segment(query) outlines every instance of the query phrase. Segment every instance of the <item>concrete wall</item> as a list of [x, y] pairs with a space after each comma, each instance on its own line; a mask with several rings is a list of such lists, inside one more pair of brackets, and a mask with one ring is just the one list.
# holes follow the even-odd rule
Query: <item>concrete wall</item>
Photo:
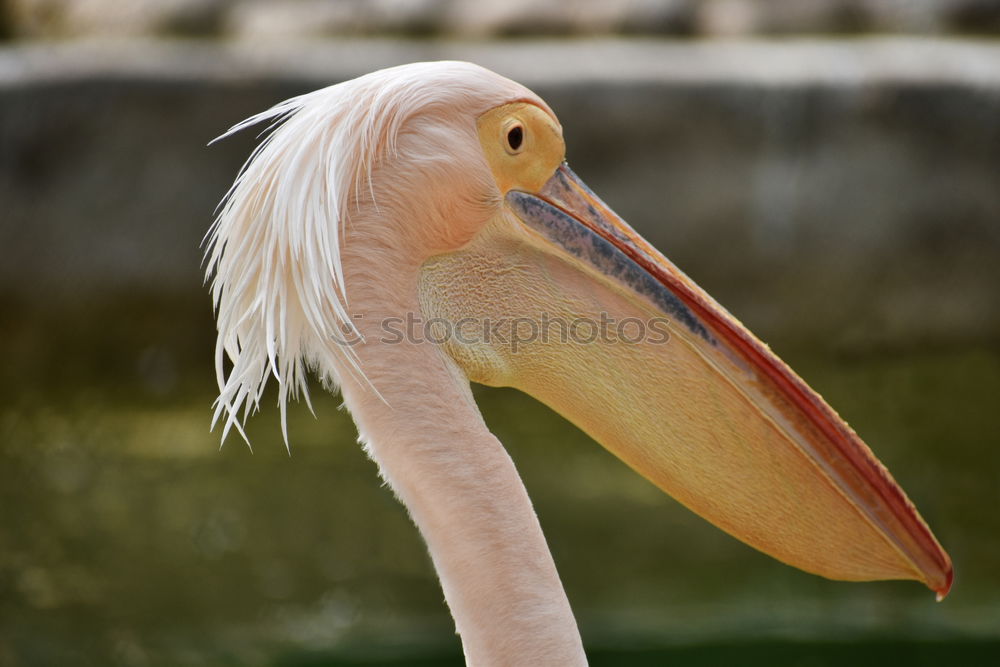
[[474, 37], [524, 35], [560, 35], [591, 36], [617, 34], [683, 36], [894, 33], [928, 35], [957, 34], [994, 35], [1000, 33], [1000, 5], [994, 0], [575, 0], [571, 4], [561, 0], [325, 0], [81, 0], [0, 0], [0, 29], [13, 38], [28, 39], [91, 36], [187, 36], [262, 39], [373, 35]]
[[207, 149], [206, 143], [233, 123], [286, 97], [403, 61], [444, 58], [471, 59], [528, 84], [549, 101], [564, 123], [571, 166], [633, 225], [763, 336], [824, 341], [833, 345], [996, 337], [1000, 324], [1000, 45], [974, 42], [877, 40], [852, 42], [677, 43], [601, 41], [486, 44], [370, 41], [289, 47], [187, 43], [39, 45], [0, 50], [0, 297], [56, 309], [75, 303], [161, 298], [204, 299], [199, 244], [216, 205], [254, 143], [251, 132]]

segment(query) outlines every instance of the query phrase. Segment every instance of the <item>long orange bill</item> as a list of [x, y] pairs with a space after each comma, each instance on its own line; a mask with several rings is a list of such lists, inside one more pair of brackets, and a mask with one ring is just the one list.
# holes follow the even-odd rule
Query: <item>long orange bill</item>
[[[742, 540], [790, 564], [832, 578], [856, 580], [906, 578], [922, 580], [942, 598], [949, 592], [953, 577], [951, 561], [903, 491], [860, 438], [831, 407], [764, 344], [622, 220], [563, 163], [538, 193], [511, 191], [505, 198], [510, 209], [537, 237], [557, 250], [562, 261], [611, 285], [603, 298], [598, 287], [593, 293], [624, 315], [632, 311], [616, 294], [638, 301], [669, 320], [674, 340], [658, 349], [639, 346], [626, 351], [598, 347], [581, 353], [551, 347], [510, 359], [512, 384], [548, 403], [649, 479], [696, 512]], [[580, 289], [554, 267], [538, 274], [553, 295], [578, 293]]]

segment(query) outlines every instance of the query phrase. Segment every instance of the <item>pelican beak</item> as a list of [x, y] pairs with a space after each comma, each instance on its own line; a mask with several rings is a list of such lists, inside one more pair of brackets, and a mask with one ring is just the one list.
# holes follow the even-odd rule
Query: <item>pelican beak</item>
[[829, 578], [846, 580], [911, 579], [922, 581], [942, 598], [950, 589], [953, 574], [950, 559], [905, 494], [861, 439], [827, 403], [747, 329], [623, 221], [563, 163], [537, 192], [509, 191], [505, 205], [519, 223], [515, 239], [497, 234], [469, 250], [462, 262], [478, 299], [443, 307], [447, 316], [490, 315], [483, 307], [525, 320], [595, 324], [576, 339], [559, 326], [512, 349], [510, 345], [452, 347], [449, 351], [474, 381], [517, 387], [552, 407], [674, 498], [728, 533], [788, 564]]

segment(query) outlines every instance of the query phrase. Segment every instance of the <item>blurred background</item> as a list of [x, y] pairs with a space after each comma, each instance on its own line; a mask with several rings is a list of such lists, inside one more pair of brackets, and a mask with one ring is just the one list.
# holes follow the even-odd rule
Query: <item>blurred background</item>
[[907, 490], [956, 562], [955, 590], [942, 604], [915, 582], [840, 584], [795, 571], [736, 542], [663, 495], [553, 413], [514, 391], [476, 388], [485, 418], [516, 460], [540, 515], [594, 665], [836, 664], [1000, 664], [1000, 107], [1000, 0], [683, 0], [493, 1], [0, 0], [0, 388], [0, 665], [459, 665], [462, 654], [427, 555], [415, 530], [356, 443], [356, 430], [336, 398], [314, 387], [315, 420], [301, 404], [290, 411], [291, 458], [286, 454], [273, 407], [249, 422], [255, 453], [208, 430], [214, 396], [214, 324], [198, 247], [219, 200], [256, 141], [251, 131], [208, 148], [205, 143], [242, 118], [293, 95], [403, 62], [444, 58], [470, 59], [527, 84], [547, 99], [563, 121], [571, 165], [604, 199], [792, 364], [863, 436]]

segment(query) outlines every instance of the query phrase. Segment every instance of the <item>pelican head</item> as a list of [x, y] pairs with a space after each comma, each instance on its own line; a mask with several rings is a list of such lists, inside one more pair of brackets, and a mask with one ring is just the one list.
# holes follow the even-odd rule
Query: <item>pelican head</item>
[[518, 388], [550, 406], [668, 494], [726, 532], [785, 563], [825, 577], [844, 580], [915, 579], [944, 596], [953, 581], [950, 560], [908, 498], [855, 432], [774, 353], [612, 211], [567, 166], [562, 128], [551, 108], [527, 88], [473, 64], [443, 61], [390, 68], [288, 100], [231, 128], [230, 133], [267, 120], [274, 127], [238, 176], [211, 231], [208, 256], [218, 320], [217, 368], [220, 391], [216, 417], [239, 429], [274, 375], [282, 413], [288, 397], [303, 392], [308, 368], [341, 392], [370, 454], [425, 537], [470, 662], [478, 664], [582, 664], [585, 659], [570, 609], [527, 495], [505, 451], [484, 425], [470, 392], [469, 382]]

